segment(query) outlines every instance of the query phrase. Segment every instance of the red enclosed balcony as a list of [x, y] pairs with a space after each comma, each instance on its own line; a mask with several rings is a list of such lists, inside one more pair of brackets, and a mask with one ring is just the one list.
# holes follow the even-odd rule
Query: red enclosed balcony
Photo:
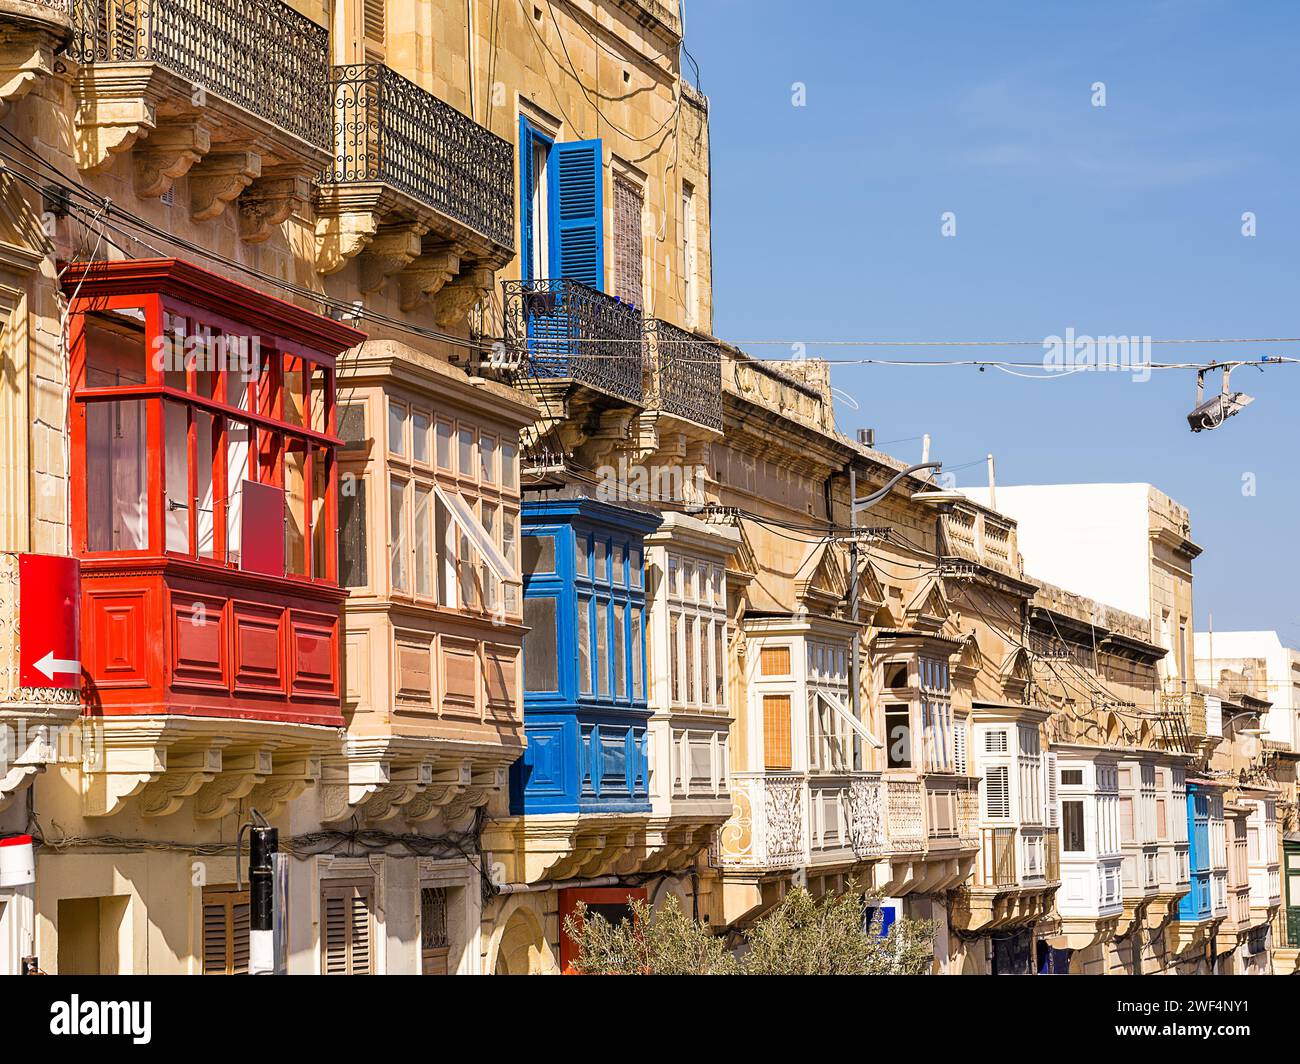
[[81, 561], [82, 660], [90, 713], [176, 715], [340, 726], [339, 621], [344, 592], [337, 586], [335, 356], [365, 339], [358, 331], [180, 261], [150, 260], [71, 264], [62, 276], [70, 305], [71, 452], [73, 546]]

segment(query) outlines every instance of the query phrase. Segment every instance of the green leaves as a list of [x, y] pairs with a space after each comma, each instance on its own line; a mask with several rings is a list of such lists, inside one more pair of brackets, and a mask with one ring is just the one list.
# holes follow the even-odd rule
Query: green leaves
[[566, 918], [564, 932], [580, 947], [576, 968], [582, 974], [666, 975], [918, 975], [930, 972], [933, 958], [933, 922], [898, 918], [885, 939], [879, 936], [881, 913], [874, 912], [869, 927], [865, 927], [870, 898], [852, 890], [815, 900], [805, 888], [797, 888], [745, 933], [745, 941], [734, 953], [721, 938], [683, 914], [675, 896], [654, 912], [645, 901], [631, 900], [633, 919], [614, 926], [580, 904], [576, 915]]

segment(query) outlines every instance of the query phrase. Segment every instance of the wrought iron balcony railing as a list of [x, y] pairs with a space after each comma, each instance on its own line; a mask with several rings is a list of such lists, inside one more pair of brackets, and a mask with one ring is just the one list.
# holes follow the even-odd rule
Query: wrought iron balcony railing
[[722, 432], [722, 382], [721, 355], [717, 346], [687, 331], [660, 319], [647, 319], [645, 323], [646, 359], [649, 378], [647, 389], [647, 404], [715, 431]]
[[72, 0], [73, 32], [69, 53], [83, 65], [152, 62], [319, 148], [329, 147], [329, 88], [328, 30], [278, 0]]
[[520, 355], [528, 373], [539, 379], [570, 379], [619, 398], [640, 404], [643, 400], [643, 349], [642, 316], [636, 307], [570, 279], [503, 281], [506, 348]]
[[513, 162], [511, 145], [451, 106], [379, 62], [334, 66], [331, 77], [335, 160], [320, 180], [326, 184], [382, 183], [407, 194], [502, 247], [514, 249]]

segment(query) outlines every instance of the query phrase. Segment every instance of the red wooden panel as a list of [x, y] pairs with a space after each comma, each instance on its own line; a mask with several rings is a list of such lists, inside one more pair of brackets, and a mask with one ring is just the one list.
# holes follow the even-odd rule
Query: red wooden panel
[[234, 688], [236, 693], [285, 694], [284, 643], [284, 610], [277, 606], [235, 600], [232, 604], [232, 626], [234, 662]]
[[96, 590], [85, 595], [86, 626], [84, 631], [87, 656], [86, 667], [95, 683], [101, 687], [146, 686], [150, 678], [148, 665], [149, 645], [147, 634], [150, 629], [147, 605], [149, 597], [147, 590], [102, 591]]
[[282, 488], [245, 479], [242, 489], [241, 569], [281, 577], [285, 576], [285, 496]]
[[292, 670], [292, 695], [338, 698], [338, 656], [337, 639], [338, 617], [291, 609], [289, 616], [290, 634], [290, 662]]
[[222, 598], [173, 589], [171, 595], [171, 684], [177, 687], [193, 687], [224, 693], [228, 690], [226, 636], [226, 617], [227, 601]]
[[25, 687], [81, 688], [79, 601], [79, 567], [76, 558], [34, 554], [21, 554], [19, 560], [19, 684]]
[[[645, 887], [618, 887], [601, 888], [566, 888], [559, 891], [560, 926], [563, 930], [567, 916], [576, 916], [577, 903], [582, 902], [594, 910], [600, 911], [599, 907], [611, 907], [611, 912], [601, 912], [607, 919], [612, 916], [611, 923], [617, 923], [618, 912], [628, 906], [630, 900], [647, 901], [647, 892]], [[575, 974], [574, 963], [577, 959], [578, 948], [567, 933], [562, 930], [560, 939], [560, 961], [562, 974]]]

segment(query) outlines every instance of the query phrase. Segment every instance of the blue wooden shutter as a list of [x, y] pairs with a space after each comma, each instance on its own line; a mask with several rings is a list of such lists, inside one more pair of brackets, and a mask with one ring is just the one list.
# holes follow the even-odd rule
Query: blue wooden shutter
[[554, 276], [577, 281], [599, 290], [604, 290], [602, 146], [600, 139], [554, 144], [549, 165], [553, 208], [551, 256]]
[[531, 281], [534, 250], [534, 226], [532, 190], [535, 178], [534, 169], [535, 135], [526, 118], [520, 116], [518, 141], [520, 160], [520, 218], [521, 248], [520, 277]]

